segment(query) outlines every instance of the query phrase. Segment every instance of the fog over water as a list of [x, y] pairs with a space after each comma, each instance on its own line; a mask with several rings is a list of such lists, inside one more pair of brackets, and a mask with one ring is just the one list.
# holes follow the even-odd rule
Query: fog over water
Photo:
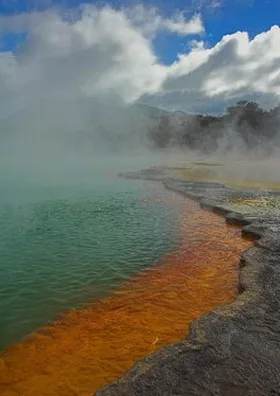
[[[230, 171], [239, 179], [262, 177], [273, 181], [278, 180], [278, 149], [247, 151], [234, 128], [228, 129], [226, 139], [220, 139], [215, 150], [206, 153], [198, 147], [194, 149], [171, 144], [161, 149], [153, 146], [148, 133], [169, 110], [183, 109], [192, 113], [222, 112], [225, 106], [249, 95], [260, 97], [268, 109], [276, 106], [279, 98], [279, 80], [275, 74], [279, 67], [279, 46], [280, 28], [275, 26], [251, 40], [246, 32], [238, 32], [225, 36], [213, 48], [207, 48], [202, 41], [191, 41], [189, 53], [179, 55], [171, 66], [160, 61], [154, 48], [154, 40], [161, 34], [188, 36], [199, 35], [205, 31], [202, 15], [196, 12], [187, 16], [181, 12], [166, 16], [157, 8], [140, 5], [128, 7], [82, 5], [70, 10], [54, 7], [0, 17], [0, 36], [11, 35], [17, 39], [19, 45], [0, 51], [0, 319], [0, 348], [4, 348], [53, 319], [55, 315], [65, 309], [82, 306], [95, 298], [106, 296], [132, 275], [152, 265], [156, 259], [176, 245], [177, 229], [180, 208], [164, 199], [164, 193], [148, 182], [128, 181], [117, 177], [118, 173], [158, 165], [186, 165], [193, 161], [214, 161], [228, 164], [218, 170], [224, 179]], [[225, 55], [233, 62], [229, 71], [220, 60]], [[269, 167], [262, 167], [254, 165], [261, 158]], [[269, 56], [264, 57], [258, 47], [264, 48]], [[243, 77], [233, 82], [231, 75]], [[262, 76], [271, 72], [271, 80]], [[248, 64], [252, 66], [247, 75]]]
[[141, 117], [139, 109], [110, 106], [100, 102], [69, 101], [60, 105], [54, 99], [24, 110], [2, 120], [0, 154], [0, 260], [1, 278], [0, 283], [1, 349], [16, 341], [49, 322], [59, 313], [69, 308], [80, 307], [96, 298], [104, 297], [132, 275], [152, 265], [157, 258], [170, 249], [176, 242], [176, 224], [179, 212], [177, 207], [166, 203], [149, 183], [125, 180], [117, 177], [118, 173], [167, 162], [166, 154], [153, 152], [145, 143], [147, 117]]

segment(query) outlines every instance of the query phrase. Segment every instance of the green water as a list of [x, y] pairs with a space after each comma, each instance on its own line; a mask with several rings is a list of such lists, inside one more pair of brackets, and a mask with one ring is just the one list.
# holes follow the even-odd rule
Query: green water
[[170, 249], [176, 238], [176, 217], [178, 209], [173, 205], [168, 205], [160, 198], [158, 189], [153, 183], [127, 180], [116, 177], [113, 171], [94, 172], [90, 170], [86, 175], [80, 173], [55, 177], [39, 177], [21, 178], [12, 174], [1, 178], [0, 219], [0, 349], [20, 340], [26, 335], [50, 321], [59, 313], [69, 308], [80, 307], [95, 298], [103, 297], [135, 273], [152, 265], [156, 258]]

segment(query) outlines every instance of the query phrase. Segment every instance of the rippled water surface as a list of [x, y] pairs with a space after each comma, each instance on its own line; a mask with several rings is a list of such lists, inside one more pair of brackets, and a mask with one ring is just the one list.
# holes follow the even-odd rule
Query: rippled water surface
[[23, 180], [12, 174], [4, 177], [0, 175], [0, 274], [0, 350], [18, 340], [54, 318], [55, 314], [69, 308], [78, 307], [97, 297], [103, 297], [135, 273], [150, 266], [154, 260], [168, 250], [176, 238], [175, 226], [177, 219], [178, 208], [174, 205], [169, 205], [160, 198], [153, 183], [121, 179], [111, 170], [97, 172], [93, 170], [85, 174], [66, 174], [55, 177], [31, 177]]
[[[0, 394], [4, 396], [16, 395], [33, 396], [91, 396], [98, 389], [116, 379], [130, 369], [136, 361], [171, 343], [182, 340], [187, 336], [189, 323], [204, 313], [233, 300], [237, 296], [238, 274], [240, 254], [252, 242], [242, 239], [239, 228], [226, 225], [224, 218], [213, 213], [202, 210], [199, 205], [173, 192], [168, 192], [159, 186], [150, 197], [159, 204], [164, 200], [175, 206], [180, 205], [179, 244], [161, 257], [154, 266], [137, 273], [109, 296], [103, 299], [96, 300], [79, 310], [70, 310], [58, 320], [33, 335], [26, 340], [7, 349], [5, 353], [0, 354]], [[224, 314], [230, 311], [226, 308]]]

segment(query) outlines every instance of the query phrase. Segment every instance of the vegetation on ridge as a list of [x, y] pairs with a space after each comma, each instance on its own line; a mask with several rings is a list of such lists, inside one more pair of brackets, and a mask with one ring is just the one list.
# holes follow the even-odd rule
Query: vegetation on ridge
[[279, 132], [280, 116], [280, 105], [269, 111], [264, 110], [256, 102], [240, 101], [234, 106], [228, 107], [225, 114], [220, 116], [206, 115], [192, 115], [181, 112], [166, 113], [160, 116], [149, 130], [148, 135], [153, 147], [157, 148], [176, 147], [185, 147], [209, 153], [221, 148], [227, 151], [235, 147], [239, 149], [244, 149], [260, 147], [272, 150], [275, 145], [280, 145], [280, 136]]

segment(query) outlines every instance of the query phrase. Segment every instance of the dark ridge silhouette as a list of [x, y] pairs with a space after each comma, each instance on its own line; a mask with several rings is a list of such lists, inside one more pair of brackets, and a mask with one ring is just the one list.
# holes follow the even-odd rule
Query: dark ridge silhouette
[[122, 106], [115, 103], [106, 103], [96, 100], [82, 100], [73, 98], [65, 101], [54, 100], [37, 102], [36, 106], [26, 108], [10, 116], [0, 120], [0, 135], [1, 141], [0, 150], [1, 158], [8, 152], [15, 150], [15, 146], [19, 149], [20, 154], [41, 151], [46, 152], [47, 147], [53, 154], [58, 151], [59, 157], [66, 149], [82, 152], [90, 150], [99, 153], [126, 153], [130, 150], [142, 150], [151, 149], [157, 151], [172, 148], [182, 150], [192, 150], [205, 154], [227, 153], [234, 151], [242, 156], [250, 150], [257, 154], [258, 148], [265, 153], [271, 153], [276, 147], [280, 147], [280, 105], [269, 111], [262, 109], [257, 103], [249, 101], [240, 101], [234, 106], [227, 107], [226, 113], [220, 116], [196, 114], [189, 114], [182, 111], [168, 111], [155, 107], [138, 103], [132, 105]]
[[206, 115], [192, 115], [181, 112], [166, 113], [160, 116], [156, 123], [149, 129], [148, 134], [149, 139], [153, 147], [160, 149], [168, 147], [184, 147], [199, 150], [205, 153], [211, 153], [217, 149], [222, 148], [226, 151], [235, 146], [240, 146], [244, 149], [253, 149], [260, 147], [270, 150], [280, 143], [279, 125], [280, 119], [280, 105], [269, 111], [262, 109], [257, 103], [248, 101], [240, 101], [234, 106], [228, 107], [225, 114], [220, 116]]

